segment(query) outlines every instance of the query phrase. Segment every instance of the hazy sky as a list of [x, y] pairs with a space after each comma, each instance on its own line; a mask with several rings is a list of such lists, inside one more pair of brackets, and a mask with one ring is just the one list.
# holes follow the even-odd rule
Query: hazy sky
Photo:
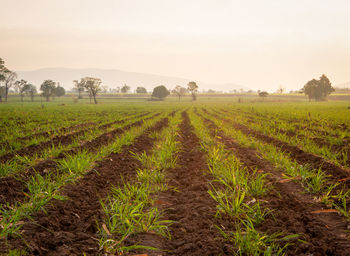
[[252, 88], [274, 90], [281, 84], [288, 89], [301, 88], [307, 81], [324, 73], [336, 84], [350, 81], [350, 0], [253, 0], [240, 1], [218, 0], [39, 0], [0, 0], [0, 56], [5, 60], [8, 67], [14, 70], [29, 70], [46, 67], [97, 68], [105, 68], [182, 77], [209, 82], [232, 82]]

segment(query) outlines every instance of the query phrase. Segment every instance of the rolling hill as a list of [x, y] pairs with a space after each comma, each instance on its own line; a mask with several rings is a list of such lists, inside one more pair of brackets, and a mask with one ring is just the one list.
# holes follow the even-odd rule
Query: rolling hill
[[[150, 74], [131, 72], [113, 69], [96, 69], [92, 68], [86, 69], [56, 68], [45, 68], [29, 71], [17, 71], [19, 79], [24, 79], [33, 84], [39, 87], [42, 82], [47, 79], [50, 79], [57, 82], [66, 89], [71, 89], [73, 86], [73, 80], [78, 80], [83, 77], [88, 76], [97, 77], [102, 79], [103, 85], [113, 88], [127, 84], [134, 90], [139, 86], [144, 86], [148, 91], [158, 85], [164, 85], [169, 88], [173, 88], [176, 85], [186, 86], [191, 79], [182, 78]], [[193, 79], [199, 86], [200, 90], [206, 90], [210, 89], [217, 90], [226, 91], [243, 88], [245, 90], [249, 89], [247, 87], [231, 83], [216, 84], [203, 82]]]

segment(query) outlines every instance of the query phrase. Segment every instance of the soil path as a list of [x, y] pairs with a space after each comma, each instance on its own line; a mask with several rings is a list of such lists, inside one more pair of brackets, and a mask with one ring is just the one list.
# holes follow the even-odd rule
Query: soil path
[[[117, 154], [113, 153], [105, 160], [97, 164], [95, 168], [88, 173], [75, 184], [65, 186], [62, 190], [62, 195], [66, 195], [69, 199], [63, 201], [53, 200], [47, 208], [45, 212], [40, 212], [35, 215], [30, 223], [27, 223], [22, 227], [23, 237], [28, 243], [30, 247], [30, 253], [33, 255], [80, 255], [84, 252], [88, 255], [95, 255], [99, 254], [98, 240], [96, 222], [102, 223], [103, 213], [99, 201], [100, 198], [105, 198], [110, 189], [111, 184], [116, 186], [122, 182], [121, 176], [124, 176], [126, 181], [129, 176], [135, 176], [137, 168], [141, 167], [141, 163], [133, 157], [131, 152], [138, 153], [150, 150], [155, 140], [149, 136], [152, 132], [159, 131], [168, 125], [168, 119], [164, 118], [152, 127], [147, 129], [144, 133], [135, 139], [132, 145], [124, 146], [121, 152]], [[21, 248], [21, 239], [13, 239], [8, 241], [12, 248]], [[0, 252], [7, 250], [3, 243], [0, 247]]]

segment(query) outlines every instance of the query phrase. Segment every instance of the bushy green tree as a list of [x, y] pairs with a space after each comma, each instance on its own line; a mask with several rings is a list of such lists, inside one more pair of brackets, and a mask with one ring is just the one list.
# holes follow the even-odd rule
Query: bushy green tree
[[163, 85], [162, 85], [155, 87], [153, 90], [152, 97], [154, 97], [162, 100], [167, 97], [170, 93], [168, 89]]
[[58, 97], [64, 96], [65, 94], [65, 89], [59, 85], [55, 88], [54, 94]]
[[121, 93], [128, 93], [130, 91], [131, 87], [125, 84], [124, 85], [121, 89]]
[[50, 97], [54, 96], [54, 94], [56, 87], [56, 83], [54, 81], [50, 80], [46, 80], [41, 84], [40, 89], [42, 91], [42, 95], [46, 98], [46, 101], [49, 101], [50, 99]]
[[268, 92], [264, 91], [260, 91], [262, 92], [259, 92], [259, 97], [261, 97], [264, 101], [264, 98], [268, 96], [269, 95]]
[[322, 101], [326, 100], [328, 95], [334, 91], [334, 89], [331, 84], [331, 83], [327, 77], [327, 76], [323, 74], [320, 78], [319, 80], [313, 79], [307, 82], [304, 86], [301, 91], [307, 95], [310, 101], [313, 99], [317, 101]]
[[147, 92], [146, 88], [142, 87], [137, 87], [136, 92], [136, 93], [143, 94], [147, 93]]

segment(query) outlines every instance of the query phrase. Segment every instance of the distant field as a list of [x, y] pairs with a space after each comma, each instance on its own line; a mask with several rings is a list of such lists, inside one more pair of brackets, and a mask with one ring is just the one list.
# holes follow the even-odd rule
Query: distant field
[[[308, 102], [308, 99], [305, 95], [296, 93], [290, 94], [271, 94], [267, 97], [263, 99], [256, 94], [258, 93], [240, 93], [234, 94], [224, 93], [226, 94], [218, 93], [212, 93], [210, 94], [202, 93], [198, 95], [198, 101], [209, 101], [207, 100], [216, 101], [228, 100], [234, 102], [258, 102], [262, 101], [267, 102], [286, 102], [300, 102], [298, 101]], [[107, 102], [109, 103], [114, 101], [131, 100], [142, 101], [146, 101], [151, 98], [150, 94], [139, 94], [132, 93], [128, 94], [101, 94], [96, 97], [99, 102]], [[328, 98], [329, 101], [350, 101], [350, 94], [346, 93], [332, 93]], [[69, 93], [61, 97], [57, 97], [52, 101], [57, 103], [64, 102], [73, 103], [73, 98], [76, 97], [76, 94], [69, 94]], [[9, 102], [20, 102], [20, 96], [16, 94], [9, 94]], [[171, 95], [167, 97], [166, 101], [178, 101], [178, 97], [174, 95]], [[34, 98], [34, 102], [45, 102], [45, 99], [37, 95]], [[79, 100], [80, 103], [90, 103], [88, 95], [84, 95], [84, 99]], [[191, 95], [185, 95], [182, 99], [182, 101], [191, 101]], [[24, 102], [31, 102], [31, 97], [24, 97]]]
[[350, 101], [309, 102], [303, 97], [300, 101], [286, 102], [287, 98], [274, 96], [263, 100], [247, 96], [215, 97], [209, 95], [193, 102], [186, 98], [179, 102], [177, 97], [154, 103], [143, 98], [117, 99], [99, 99], [99, 105], [90, 104], [87, 98], [75, 104], [69, 96], [50, 102], [10, 102], [0, 106], [0, 255], [108, 255], [209, 255], [289, 255], [345, 255], [350, 249], [349, 231], [350, 205]]

